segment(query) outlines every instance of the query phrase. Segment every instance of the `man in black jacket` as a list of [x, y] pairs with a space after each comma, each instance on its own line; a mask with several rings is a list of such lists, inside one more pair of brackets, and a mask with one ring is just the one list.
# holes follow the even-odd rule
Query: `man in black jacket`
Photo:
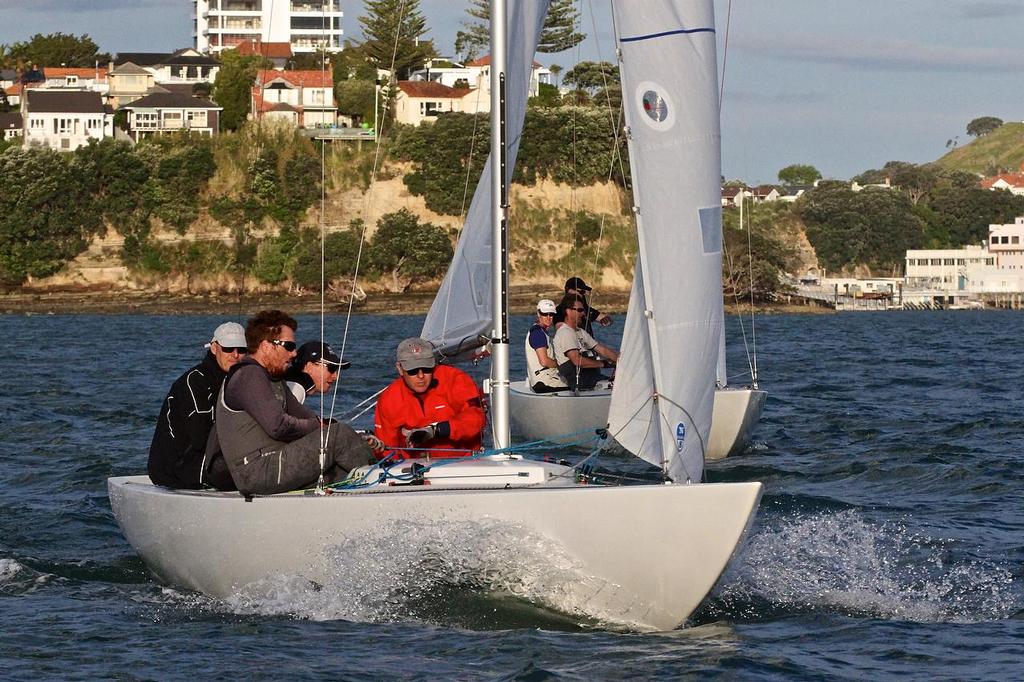
[[216, 328], [204, 359], [177, 379], [172, 385], [163, 403], [150, 449], [147, 472], [154, 484], [175, 488], [200, 489], [205, 483], [223, 489], [231, 480], [222, 457], [215, 462], [205, 456], [207, 442], [214, 423], [214, 407], [218, 392], [229, 369], [247, 353], [244, 329], [239, 323], [227, 322]]

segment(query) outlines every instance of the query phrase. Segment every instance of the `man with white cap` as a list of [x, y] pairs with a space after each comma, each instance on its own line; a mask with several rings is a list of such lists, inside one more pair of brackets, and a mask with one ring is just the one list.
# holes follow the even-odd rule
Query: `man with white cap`
[[375, 434], [388, 448], [395, 449], [398, 457], [455, 457], [468, 455], [481, 448], [481, 436], [485, 421], [481, 394], [472, 378], [460, 369], [446, 365], [437, 365], [431, 343], [421, 338], [408, 338], [399, 344], [396, 355], [396, 368], [400, 376], [384, 390], [378, 400], [375, 415]]
[[567, 385], [559, 373], [558, 364], [555, 360], [552, 344], [547, 330], [552, 326], [557, 310], [556, 304], [550, 299], [542, 299], [538, 302], [536, 321], [530, 328], [525, 340], [525, 350], [527, 365], [527, 382], [535, 393], [548, 393], [568, 389]]
[[214, 407], [217, 394], [229, 369], [247, 354], [244, 328], [236, 322], [226, 322], [217, 327], [210, 342], [205, 346], [208, 350], [205, 358], [178, 378], [172, 385], [163, 403], [151, 445], [148, 463], [148, 473], [154, 484], [175, 488], [197, 489], [206, 484], [222, 488], [230, 486], [231, 480], [223, 461], [205, 457], [207, 443], [214, 421]]

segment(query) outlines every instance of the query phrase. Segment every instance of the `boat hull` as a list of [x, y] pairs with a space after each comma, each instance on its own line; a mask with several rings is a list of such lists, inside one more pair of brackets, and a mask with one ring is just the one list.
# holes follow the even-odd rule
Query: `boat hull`
[[339, 546], [349, 553], [363, 541], [378, 542], [386, 521], [432, 520], [464, 530], [484, 521], [480, 532], [493, 532], [494, 523], [550, 541], [573, 563], [577, 576], [539, 598], [546, 607], [634, 629], [666, 630], [680, 626], [713, 588], [753, 519], [761, 492], [761, 483], [601, 487], [589, 486], [459, 490], [419, 488], [322, 496], [295, 494], [273, 495], [247, 501], [237, 494], [196, 491], [175, 491], [152, 485], [146, 476], [109, 478], [108, 489], [113, 512], [130, 544], [160, 581], [220, 598], [256, 594], [277, 577], [295, 577], [318, 582], [327, 580], [336, 568]]
[[[542, 394], [532, 392], [525, 381], [511, 382], [510, 395], [510, 420], [513, 433], [525, 440], [546, 440], [554, 442], [579, 441], [586, 438], [589, 431], [606, 427], [611, 396], [611, 390], [596, 390], [574, 395], [570, 392]], [[716, 389], [711, 428], [705, 459], [710, 460], [720, 459], [740, 451], [748, 444], [762, 413], [767, 394], [764, 390], [741, 388]]]

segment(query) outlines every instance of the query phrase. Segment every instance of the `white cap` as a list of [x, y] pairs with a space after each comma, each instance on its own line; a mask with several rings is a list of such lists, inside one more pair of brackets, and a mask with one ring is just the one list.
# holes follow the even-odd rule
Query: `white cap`
[[221, 347], [234, 348], [243, 348], [247, 346], [244, 329], [239, 323], [233, 322], [226, 322], [217, 327], [212, 338], [212, 342], [217, 342]]
[[541, 299], [537, 305], [537, 310], [539, 313], [552, 314], [556, 313], [557, 309], [556, 305], [552, 300], [548, 299]]

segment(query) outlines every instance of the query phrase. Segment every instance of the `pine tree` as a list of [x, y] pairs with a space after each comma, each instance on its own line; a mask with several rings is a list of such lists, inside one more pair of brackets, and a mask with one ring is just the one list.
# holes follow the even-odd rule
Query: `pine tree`
[[379, 69], [391, 69], [394, 59], [393, 69], [401, 78], [411, 70], [417, 69], [436, 54], [432, 42], [421, 39], [427, 30], [426, 22], [419, 9], [419, 0], [366, 0], [366, 15], [359, 17], [365, 39], [360, 46], [369, 61]]
[[[586, 35], [575, 30], [579, 20], [579, 14], [573, 0], [552, 0], [546, 18], [538, 46], [538, 52], [547, 53], [555, 53], [570, 49], [584, 40]], [[455, 51], [466, 60], [472, 60], [488, 49], [489, 44], [490, 0], [471, 0], [467, 12], [473, 19], [463, 23], [463, 29], [456, 32]]]

